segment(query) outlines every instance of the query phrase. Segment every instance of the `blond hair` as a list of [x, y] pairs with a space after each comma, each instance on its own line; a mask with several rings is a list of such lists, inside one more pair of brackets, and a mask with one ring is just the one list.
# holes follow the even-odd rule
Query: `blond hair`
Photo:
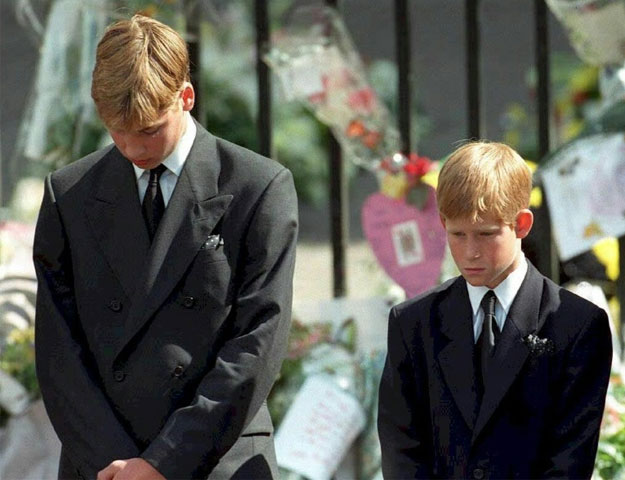
[[446, 218], [469, 218], [473, 221], [480, 221], [483, 214], [490, 214], [507, 223], [514, 223], [517, 213], [521, 210], [529, 207], [530, 196], [532, 184], [532, 175], [528, 166], [516, 151], [507, 145], [500, 143], [480, 141], [464, 144], [453, 152], [440, 171], [437, 190], [438, 211]]
[[146, 16], [135, 15], [128, 20], [123, 20], [110, 25], [105, 32], [97, 47], [95, 68], [93, 72], [91, 94], [101, 119], [109, 129], [118, 130], [133, 128], [142, 129], [154, 124], [164, 112], [172, 106], [183, 87], [184, 82], [189, 80], [189, 56], [185, 42], [177, 32], [168, 26]]

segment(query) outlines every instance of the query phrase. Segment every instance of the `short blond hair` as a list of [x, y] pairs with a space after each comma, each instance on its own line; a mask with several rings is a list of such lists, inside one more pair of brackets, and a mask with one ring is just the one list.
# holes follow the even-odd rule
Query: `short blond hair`
[[162, 114], [173, 105], [185, 82], [190, 78], [189, 57], [186, 43], [180, 35], [170, 27], [149, 17], [137, 14], [128, 20], [119, 21], [109, 26], [97, 46], [95, 67], [93, 71], [91, 94], [101, 119], [109, 129], [118, 130], [133, 128], [145, 128], [155, 123]]
[[517, 213], [521, 210], [529, 207], [530, 196], [532, 185], [532, 175], [528, 166], [516, 151], [507, 145], [494, 142], [478, 141], [464, 144], [453, 152], [440, 171], [437, 190], [438, 211], [446, 218], [469, 218], [473, 221], [480, 221], [483, 214], [490, 214], [507, 223], [514, 223]]

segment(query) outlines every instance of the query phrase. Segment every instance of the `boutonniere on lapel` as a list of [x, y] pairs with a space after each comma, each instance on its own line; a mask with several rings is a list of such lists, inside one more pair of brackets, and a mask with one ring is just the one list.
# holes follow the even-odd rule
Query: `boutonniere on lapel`
[[201, 247], [201, 249], [206, 249], [213, 250], [218, 248], [219, 247], [224, 245], [224, 241], [222, 237], [221, 236], [217, 234], [218, 235], [209, 235]]
[[531, 355], [535, 357], [540, 356], [546, 354], [552, 354], [555, 350], [555, 346], [553, 341], [547, 338], [542, 338], [533, 333], [526, 336], [522, 339], [523, 343], [527, 346], [529, 350]]

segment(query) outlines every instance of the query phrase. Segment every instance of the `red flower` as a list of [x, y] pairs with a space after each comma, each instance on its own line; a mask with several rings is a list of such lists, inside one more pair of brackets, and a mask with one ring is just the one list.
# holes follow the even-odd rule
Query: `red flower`
[[578, 91], [573, 94], [572, 101], [574, 105], [580, 105], [584, 103], [588, 98], [589, 97], [587, 92], [582, 91]]
[[389, 173], [395, 173], [392, 167], [392, 158], [390, 157], [386, 157], [381, 161], [380, 166], [380, 168], [385, 171]]
[[377, 132], [373, 131], [369, 131], [362, 137], [362, 141], [365, 146], [370, 149], [375, 149], [381, 139], [381, 134]]
[[432, 161], [428, 158], [419, 156], [415, 153], [411, 153], [408, 157], [408, 163], [405, 164], [403, 168], [405, 172], [409, 177], [417, 179], [422, 177], [431, 169], [432, 165]]

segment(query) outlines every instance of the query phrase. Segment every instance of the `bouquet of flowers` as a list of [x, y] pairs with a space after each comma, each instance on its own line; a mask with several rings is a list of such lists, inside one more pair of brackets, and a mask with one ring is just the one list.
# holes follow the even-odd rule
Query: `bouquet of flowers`
[[287, 100], [298, 100], [311, 110], [320, 121], [329, 126], [343, 149], [355, 163], [371, 170], [377, 169], [383, 158], [399, 150], [399, 134], [393, 125], [387, 108], [367, 81], [363, 65], [346, 28], [336, 11], [328, 7], [303, 7], [295, 10], [288, 25], [273, 37], [271, 49], [265, 58], [280, 80]]
[[328, 479], [335, 471], [352, 443], [358, 443], [360, 453], [359, 478], [372, 479], [380, 467], [379, 443], [376, 425], [377, 393], [384, 357], [381, 352], [372, 352], [362, 356], [356, 353], [356, 327], [353, 319], [347, 319], [335, 330], [330, 323], [305, 324], [294, 319], [289, 345], [289, 350], [279, 378], [272, 391], [268, 401], [272, 417], [277, 426], [276, 449], [282, 477], [288, 480], [309, 479]]

